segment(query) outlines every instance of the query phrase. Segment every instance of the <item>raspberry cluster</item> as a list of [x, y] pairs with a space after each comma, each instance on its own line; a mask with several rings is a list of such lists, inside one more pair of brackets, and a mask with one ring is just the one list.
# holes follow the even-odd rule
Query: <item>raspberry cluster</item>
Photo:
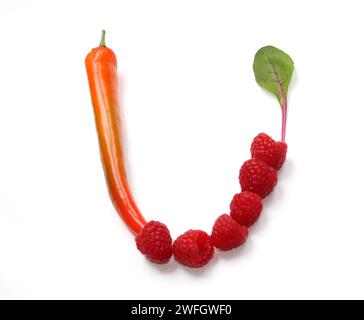
[[157, 263], [167, 263], [172, 255], [177, 262], [189, 267], [201, 267], [207, 264], [213, 257], [215, 248], [224, 251], [233, 249], [245, 243], [249, 233], [249, 229], [258, 219], [263, 208], [262, 200], [272, 192], [277, 182], [277, 172], [286, 160], [287, 144], [283, 142], [275, 142], [268, 134], [260, 133], [253, 141], [251, 147], [251, 159], [245, 161], [240, 170], [239, 177], [241, 193], [235, 194], [230, 204], [230, 214], [223, 214], [216, 219], [210, 235], [201, 230], [190, 230], [181, 235], [173, 242], [168, 229], [164, 224], [154, 221], [149, 222], [136, 237], [137, 248], [150, 260]]

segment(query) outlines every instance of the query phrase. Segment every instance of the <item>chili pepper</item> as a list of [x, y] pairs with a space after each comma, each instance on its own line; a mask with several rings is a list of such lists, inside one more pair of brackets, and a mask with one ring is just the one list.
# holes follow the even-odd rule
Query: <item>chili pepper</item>
[[113, 51], [105, 46], [105, 32], [103, 29], [100, 45], [92, 50], [86, 57], [85, 62], [93, 107], [99, 143], [101, 158], [108, 188], [111, 199], [117, 211], [133, 233], [138, 234], [146, 223], [134, 200], [128, 184], [126, 172], [124, 164], [121, 134], [121, 128], [119, 112], [117, 81], [117, 60]]

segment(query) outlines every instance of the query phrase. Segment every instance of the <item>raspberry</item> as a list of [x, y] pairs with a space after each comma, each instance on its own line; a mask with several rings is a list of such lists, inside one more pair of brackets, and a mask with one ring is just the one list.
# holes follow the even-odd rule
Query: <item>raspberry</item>
[[212, 258], [214, 253], [214, 249], [210, 242], [210, 236], [206, 232], [199, 230], [189, 230], [180, 236], [174, 241], [173, 246], [173, 251], [175, 260], [180, 263], [187, 266], [192, 267], [201, 267], [207, 264]]
[[224, 214], [217, 218], [215, 222], [212, 230], [211, 239], [212, 244], [217, 248], [224, 251], [230, 250], [243, 244], [246, 240], [248, 236], [249, 231], [247, 227], [241, 225], [234, 220], [227, 214]]
[[258, 219], [262, 210], [263, 205], [260, 196], [255, 193], [247, 191], [244, 191], [235, 195], [232, 200], [230, 204], [230, 214], [233, 219], [241, 225], [248, 227], [252, 226]]
[[277, 172], [263, 161], [254, 159], [250, 159], [243, 164], [240, 170], [239, 178], [242, 191], [250, 191], [256, 193], [263, 198], [270, 194], [274, 188], [277, 182]]
[[277, 170], [279, 170], [283, 164], [285, 160], [287, 151], [287, 144], [283, 142], [278, 141], [278, 142], [274, 141], [271, 137], [264, 133], [259, 133], [253, 140], [251, 147], [251, 155], [253, 159], [257, 159], [261, 160], [265, 162], [270, 166]]
[[149, 221], [144, 227], [141, 232], [137, 235], [135, 239], [137, 247], [147, 258], [153, 262], [158, 263], [166, 263], [170, 258], [172, 254], [172, 239], [169, 232], [168, 228], [164, 224], [157, 221]]

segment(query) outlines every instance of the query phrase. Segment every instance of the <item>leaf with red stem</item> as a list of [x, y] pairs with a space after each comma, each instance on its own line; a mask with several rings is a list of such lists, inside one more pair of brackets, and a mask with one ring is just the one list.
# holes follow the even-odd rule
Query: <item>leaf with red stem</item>
[[285, 141], [286, 124], [287, 114], [287, 98], [288, 88], [294, 68], [294, 64], [290, 56], [281, 50], [272, 46], [267, 46], [258, 50], [255, 56], [253, 65], [256, 81], [260, 86], [274, 94], [277, 98], [281, 106], [282, 112], [282, 136], [281, 140]]

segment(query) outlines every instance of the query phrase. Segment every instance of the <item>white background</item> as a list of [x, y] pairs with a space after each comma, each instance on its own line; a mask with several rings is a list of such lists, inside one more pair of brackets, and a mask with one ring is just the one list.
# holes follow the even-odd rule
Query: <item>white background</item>
[[[364, 298], [364, 210], [363, 206], [364, 156], [363, 149], [364, 26], [362, 1], [173, 1], [169, 0], [139, 1], [28, 1], [0, 0], [0, 294], [0, 298], [111, 298], [130, 299], [159, 298], [232, 298], [243, 299], [266, 298]], [[126, 140], [128, 174], [136, 200], [147, 219], [160, 220], [167, 224], [174, 238], [192, 227], [210, 231], [215, 218], [228, 210], [229, 201], [239, 189], [237, 176], [241, 164], [248, 158], [251, 139], [262, 130], [278, 139], [280, 135], [280, 108], [274, 97], [260, 89], [255, 82], [252, 67], [254, 53], [262, 46], [270, 44], [289, 52], [295, 63], [296, 69], [290, 90], [287, 140], [289, 148], [287, 161], [279, 176], [279, 183], [273, 194], [265, 200], [263, 214], [244, 247], [224, 254], [218, 253], [212, 262], [204, 269], [188, 269], [174, 262], [161, 266], [149, 263], [135, 248], [134, 239], [116, 213], [109, 199], [100, 162], [97, 139], [83, 59], [91, 48], [98, 45], [102, 27], [107, 30], [107, 43], [117, 54], [121, 81], [120, 86]]]

